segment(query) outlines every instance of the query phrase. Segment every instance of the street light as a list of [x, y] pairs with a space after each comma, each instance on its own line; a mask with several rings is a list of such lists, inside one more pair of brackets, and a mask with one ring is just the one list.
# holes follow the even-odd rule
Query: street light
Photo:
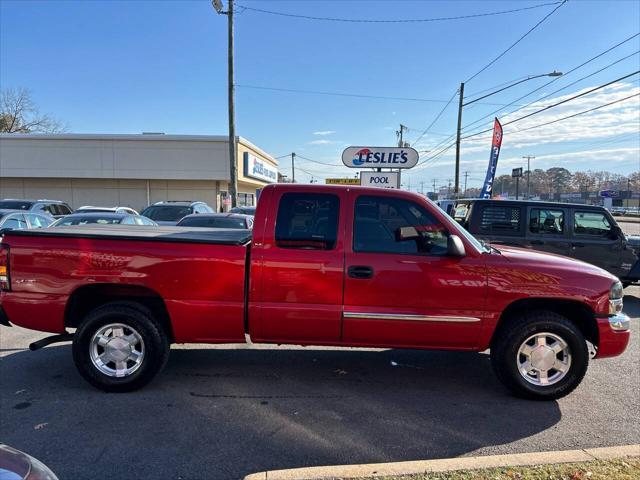
[[234, 44], [233, 21], [233, 10], [234, 0], [228, 0], [228, 7], [227, 12], [223, 11], [222, 0], [211, 0], [212, 5], [218, 14], [222, 14], [227, 15], [228, 19], [228, 106], [229, 128], [229, 164], [230, 172], [229, 193], [232, 208], [237, 206], [237, 159], [236, 146], [235, 123], [234, 90]]
[[461, 133], [462, 113], [463, 107], [469, 105], [510, 88], [530, 80], [542, 77], [559, 77], [563, 75], [563, 73], [554, 70], [553, 72], [537, 75], [529, 76], [523, 79], [480, 97], [464, 103], [464, 82], [461, 83], [459, 91], [459, 102], [457, 128], [456, 147], [455, 177], [454, 194], [457, 198], [459, 191], [460, 152]]

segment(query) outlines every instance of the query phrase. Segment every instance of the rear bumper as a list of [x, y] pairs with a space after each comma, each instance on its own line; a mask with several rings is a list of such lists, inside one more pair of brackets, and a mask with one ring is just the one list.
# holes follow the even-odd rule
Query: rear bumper
[[596, 358], [603, 358], [617, 356], [624, 352], [629, 342], [630, 336], [630, 326], [629, 317], [623, 313], [609, 317], [597, 318], [599, 334], [599, 343]]

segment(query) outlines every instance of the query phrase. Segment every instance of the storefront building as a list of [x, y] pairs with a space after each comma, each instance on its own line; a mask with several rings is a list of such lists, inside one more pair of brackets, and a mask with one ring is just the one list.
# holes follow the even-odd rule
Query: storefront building
[[[143, 134], [125, 135], [87, 134], [0, 134], [0, 198], [52, 199], [65, 201], [75, 208], [85, 205], [108, 206], [127, 206], [140, 210], [152, 203], [165, 200], [198, 200], [206, 202], [216, 210], [227, 209], [229, 204], [229, 152], [227, 136]], [[276, 183], [278, 176], [278, 165], [274, 158], [242, 137], [237, 138], [238, 205], [255, 205], [260, 190], [270, 183]]]

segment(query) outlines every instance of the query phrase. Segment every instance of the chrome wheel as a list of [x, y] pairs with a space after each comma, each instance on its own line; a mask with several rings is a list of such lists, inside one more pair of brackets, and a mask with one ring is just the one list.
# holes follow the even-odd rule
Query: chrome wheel
[[119, 323], [104, 325], [93, 335], [90, 345], [90, 355], [93, 365], [102, 373], [111, 377], [125, 377], [131, 375], [141, 367], [145, 354], [145, 347], [141, 335], [134, 329], [127, 325]]
[[531, 336], [521, 344], [517, 354], [517, 363], [520, 374], [529, 383], [539, 386], [547, 386], [555, 384], [564, 378], [571, 366], [571, 354], [567, 342], [557, 335], [549, 332], [541, 332]]

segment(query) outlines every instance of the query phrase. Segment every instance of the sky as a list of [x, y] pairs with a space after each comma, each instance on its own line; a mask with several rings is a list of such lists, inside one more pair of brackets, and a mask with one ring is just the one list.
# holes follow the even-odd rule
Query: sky
[[[524, 116], [640, 70], [640, 35], [640, 7], [640, 1], [569, 1], [562, 5], [557, 0], [511, 1], [236, 0], [236, 132], [280, 160], [280, 172], [291, 174], [289, 154], [296, 151], [296, 180], [307, 181], [355, 174], [354, 170], [339, 166], [341, 151], [349, 145], [393, 146], [400, 123], [408, 127], [403, 138], [422, 154], [418, 167], [403, 173], [403, 185], [413, 190], [445, 185], [454, 178], [454, 147], [450, 148], [457, 121], [458, 88], [464, 80], [465, 103], [522, 79], [558, 70], [566, 75], [531, 79], [463, 108], [461, 173], [467, 172], [468, 187], [481, 186], [490, 153], [491, 132], [464, 138], [491, 127], [495, 115], [505, 126], [498, 176], [526, 164], [523, 155], [533, 155], [532, 168], [564, 167], [570, 170], [607, 170], [625, 175], [640, 170], [640, 80], [637, 74], [519, 121]], [[27, 87], [41, 110], [61, 120], [73, 133], [108, 133], [227, 134], [227, 17], [217, 14], [208, 0], [162, 1], [66, 1], [0, 0], [0, 89]], [[353, 21], [331, 21], [291, 16], [334, 18]], [[462, 16], [470, 18], [429, 21], [415, 21]]]

